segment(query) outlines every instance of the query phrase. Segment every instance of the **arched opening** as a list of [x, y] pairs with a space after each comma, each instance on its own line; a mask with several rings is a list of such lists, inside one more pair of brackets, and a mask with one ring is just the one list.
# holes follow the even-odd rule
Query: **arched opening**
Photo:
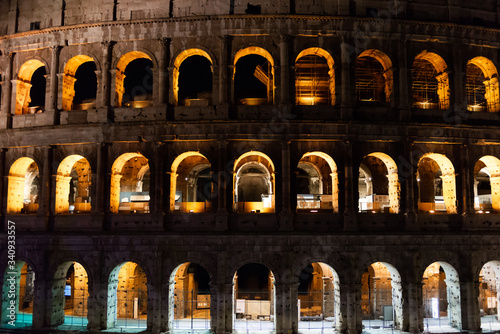
[[500, 211], [500, 161], [498, 158], [491, 156], [484, 156], [478, 160], [474, 168], [474, 208], [479, 213], [489, 213], [493, 211], [496, 212]]
[[169, 290], [169, 328], [175, 332], [177, 330], [181, 331], [190, 330], [210, 330], [210, 277], [207, 271], [202, 267], [195, 263], [187, 262], [177, 267], [172, 274], [170, 278]]
[[338, 213], [338, 178], [337, 167], [333, 159], [328, 155], [322, 152], [309, 152], [303, 155], [297, 166], [297, 212], [319, 212], [321, 211]]
[[46, 81], [45, 77], [46, 73], [45, 65], [39, 60], [35, 59], [31, 59], [22, 65], [18, 73], [16, 92], [16, 100], [15, 115], [41, 113], [45, 107], [45, 99]]
[[275, 206], [275, 188], [274, 165], [268, 156], [260, 152], [252, 151], [244, 154], [235, 161], [233, 179], [233, 195], [234, 211], [242, 213], [273, 213]]
[[455, 170], [450, 160], [445, 155], [433, 153], [428, 153], [423, 155], [418, 164], [417, 180], [419, 193], [419, 201], [418, 206], [419, 210], [431, 213], [440, 212], [445, 212], [449, 214], [457, 214], [455, 175]]
[[268, 332], [275, 330], [275, 281], [273, 273], [264, 265], [255, 263], [249, 263], [238, 269], [233, 278], [233, 308], [235, 313], [233, 314], [234, 324], [234, 332], [239, 333], [262, 331]]
[[148, 161], [141, 153], [125, 153], [116, 159], [112, 167], [110, 197], [110, 211], [113, 213], [149, 213], [150, 187], [150, 171]]
[[91, 208], [90, 185], [91, 187], [91, 170], [89, 162], [83, 157], [79, 155], [72, 155], [65, 158], [59, 165], [56, 178], [56, 202], [55, 213], [83, 213], [90, 212]]
[[12, 261], [13, 265], [9, 261], [9, 266], [4, 275], [4, 279], [2, 291], [2, 315], [0, 325], [15, 328], [31, 327], [33, 318], [33, 305], [35, 290], [34, 286], [35, 282], [35, 272], [25, 261]]
[[381, 328], [392, 328], [402, 330], [403, 320], [403, 303], [401, 279], [400, 275], [397, 269], [388, 263], [382, 262], [377, 262], [368, 266], [368, 270], [362, 275], [361, 288], [361, 294], [362, 322], [365, 328], [369, 331]]
[[466, 69], [466, 82], [467, 110], [474, 112], [498, 112], [500, 109], [498, 77], [498, 73], [496, 68], [490, 60], [484, 57], [476, 57], [468, 61]]
[[270, 54], [264, 49], [257, 47], [251, 47], [238, 51], [235, 56], [233, 77], [234, 87], [234, 99], [237, 104], [250, 105], [273, 104], [274, 98], [274, 62]]
[[83, 55], [79, 55], [70, 59], [65, 66], [64, 71], [62, 102], [62, 108], [67, 111], [72, 110], [88, 110], [96, 107], [97, 77], [95, 72], [96, 70], [96, 65], [93, 58]]
[[321, 48], [309, 48], [301, 52], [297, 57], [295, 63], [295, 83], [296, 105], [335, 105], [335, 82], [334, 61], [330, 54]]
[[153, 79], [153, 72], [152, 74], [153, 63], [151, 59], [146, 53], [139, 51], [132, 51], [122, 56], [117, 64], [116, 75], [116, 89], [115, 94], [116, 96], [115, 103], [117, 107], [123, 107], [142, 108], [150, 106], [152, 103]]
[[500, 311], [499, 307], [500, 303], [500, 261], [489, 261], [482, 268], [479, 275], [479, 304], [481, 320], [481, 327], [483, 332], [500, 330]]
[[176, 211], [192, 213], [207, 212], [211, 210], [212, 182], [211, 166], [207, 158], [198, 152], [187, 152], [178, 156], [173, 162], [171, 171], [170, 208], [171, 211]]
[[394, 213], [399, 213], [400, 184], [399, 184], [397, 166], [392, 158], [386, 154], [379, 152], [375, 152], [364, 157], [360, 165], [359, 170], [358, 190], [359, 194], [359, 212], [370, 212], [375, 213], [379, 212]]
[[422, 290], [424, 305], [424, 325], [426, 332], [441, 332], [445, 328], [453, 327], [459, 329], [461, 328], [461, 313], [460, 290], [460, 285], [458, 273], [452, 266], [445, 262], [438, 261], [427, 267], [423, 275], [422, 286]]
[[449, 87], [449, 80], [447, 72], [447, 66], [443, 59], [438, 55], [434, 53], [424, 51], [415, 58], [412, 69], [412, 81], [413, 107], [420, 109], [447, 109], [449, 106], [449, 98], [450, 94]]
[[355, 71], [356, 99], [361, 102], [382, 103], [390, 102], [393, 88], [393, 78], [392, 63], [388, 56], [378, 50], [375, 50], [367, 50], [361, 53], [356, 60]]
[[86, 329], [88, 323], [87, 316], [87, 301], [89, 296], [88, 287], [88, 276], [84, 267], [77, 262], [65, 262], [58, 267], [54, 275], [54, 279], [52, 283], [51, 318], [50, 322], [51, 326], [59, 326], [58, 329]]
[[212, 104], [212, 100], [213, 70], [211, 57], [205, 51], [198, 49], [189, 49], [182, 52], [175, 60], [173, 73], [175, 102], [179, 105], [190, 106], [207, 106]]
[[107, 329], [113, 328], [128, 332], [143, 331], [147, 326], [148, 293], [147, 284], [147, 277], [145, 272], [137, 263], [131, 262], [127, 262], [119, 265], [113, 269], [109, 277], [108, 284], [107, 311]]
[[7, 213], [37, 213], [39, 204], [39, 195], [40, 187], [39, 170], [37, 165], [32, 158], [23, 157], [15, 161], [12, 165], [9, 171], [8, 182]]
[[340, 291], [340, 287], [338, 274], [329, 266], [323, 263], [311, 263], [301, 271], [298, 282], [298, 296], [299, 318], [298, 328], [301, 333], [312, 332], [317, 333], [319, 329], [324, 333], [333, 333], [341, 330]]

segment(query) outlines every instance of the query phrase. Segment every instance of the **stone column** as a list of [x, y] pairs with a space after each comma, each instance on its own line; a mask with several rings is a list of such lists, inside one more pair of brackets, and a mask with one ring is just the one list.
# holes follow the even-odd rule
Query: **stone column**
[[110, 106], [112, 107], [116, 107], [117, 105], [116, 83], [116, 74], [117, 70], [113, 68], [111, 68], [110, 71], [110, 83], [111, 81], [110, 88], [110, 92], [109, 96], [110, 100]]
[[[224, 319], [225, 321], [223, 329], [224, 333], [233, 333], [234, 314], [233, 309], [234, 309], [233, 302], [234, 297], [233, 294], [233, 289], [234, 287], [232, 282], [230, 283], [226, 283], [223, 285], [225, 298], [223, 307], [225, 316]], [[222, 327], [220, 332], [222, 333]]]
[[[165, 189], [164, 186], [164, 158], [165, 154], [164, 150], [165, 146], [163, 143], [159, 142], [155, 144], [155, 181], [154, 194], [151, 195], [151, 199], [155, 198], [150, 204], [150, 212], [155, 214], [160, 219], [163, 214], [163, 193]], [[153, 203], [154, 207], [151, 205]]]
[[451, 99], [450, 103], [451, 109], [455, 111], [455, 113], [458, 117], [455, 119], [445, 114], [444, 119], [445, 122], [449, 122], [452, 121], [456, 122], [461, 123], [468, 117], [467, 104], [467, 97], [465, 94], [465, 77], [466, 73], [463, 68], [464, 64], [466, 64], [463, 55], [461, 48], [455, 48], [453, 52], [453, 57], [452, 62], [453, 70], [449, 72], [452, 77], [449, 81], [450, 85], [449, 89], [451, 94]]
[[46, 102], [46, 111], [53, 111], [57, 110], [58, 88], [58, 79], [57, 75], [59, 68], [59, 60], [60, 46], [52, 46], [51, 49], [51, 57], [50, 76], [49, 78], [50, 82], [48, 98]]
[[219, 98], [218, 104], [228, 104], [228, 81], [229, 83], [228, 76], [228, 56], [230, 52], [231, 37], [227, 35], [222, 35], [224, 36], [219, 36], [220, 44], [220, 54], [219, 77], [219, 95], [218, 100]]
[[53, 305], [48, 305], [52, 298], [51, 297], [52, 289], [50, 280], [46, 280], [43, 272], [38, 271], [35, 279], [34, 288], [34, 296], [33, 305], [37, 305], [33, 309], [32, 329], [40, 329], [46, 326], [47, 312], [50, 316], [51, 306]]
[[342, 36], [341, 43], [341, 72], [340, 81], [336, 79], [336, 83], [343, 83], [340, 85], [341, 93], [341, 102], [340, 106], [341, 112], [341, 119], [348, 120], [352, 118], [352, 100], [355, 94], [352, 88], [353, 83], [351, 82], [353, 77], [351, 71], [351, 56], [353, 52], [351, 44]]
[[177, 101], [176, 88], [174, 85], [174, 81], [175, 67], [168, 67], [168, 103], [171, 105], [177, 105]]
[[52, 147], [45, 145], [43, 154], [44, 158], [42, 170], [41, 188], [38, 215], [48, 217], [50, 214], [51, 203], [52, 183], [52, 155], [53, 157]]
[[410, 103], [411, 99], [410, 95], [411, 93], [410, 86], [411, 88], [411, 83], [408, 77], [408, 70], [407, 66], [409, 65], [407, 57], [407, 40], [401, 40], [398, 46], [399, 84], [399, 94], [397, 94], [397, 98], [399, 98], [399, 120], [405, 122], [410, 121], [412, 116]]
[[2, 91], [2, 97], [0, 115], [0, 129], [4, 129], [11, 128], [12, 124], [12, 113], [11, 108], [13, 100], [15, 105], [15, 98], [12, 97], [13, 92], [12, 85], [13, 63], [14, 53], [9, 53], [7, 57], [7, 66], [1, 87]]
[[102, 78], [100, 86], [98, 89], [97, 94], [101, 96], [97, 100], [97, 108], [110, 108], [111, 88], [111, 75], [112, 49], [115, 42], [109, 41], [105, 41], [101, 42], [102, 52], [102, 59], [101, 78]]
[[341, 308], [341, 312], [343, 316], [343, 320], [342, 327], [345, 333], [352, 334], [356, 334], [361, 333], [362, 329], [361, 306], [360, 302], [361, 290], [361, 284], [355, 284], [352, 282], [340, 283]]
[[462, 324], [461, 329], [466, 330], [470, 333], [482, 333], [481, 324], [480, 311], [478, 299], [479, 297], [479, 281], [476, 279], [471, 277], [467, 277], [465, 282], [460, 282], [460, 292], [461, 310]]
[[289, 63], [289, 46], [290, 36], [283, 33], [280, 37], [280, 42], [279, 46], [280, 50], [280, 75], [281, 73], [280, 80], [281, 89], [280, 100], [279, 104], [285, 104], [290, 103], [290, 79], [289, 70], [290, 72]]
[[351, 141], [345, 141], [344, 144], [344, 164], [345, 162], [344, 171], [345, 178], [344, 183], [344, 196], [345, 200], [344, 213], [344, 230], [349, 231], [357, 230], [358, 228], [356, 218], [357, 207], [357, 203], [355, 202], [356, 196], [354, 196], [354, 192], [359, 190], [356, 188], [357, 182], [357, 177], [354, 179], [357, 174], [354, 169], [353, 162], [353, 146]]
[[167, 102], [169, 84], [168, 79], [169, 79], [168, 75], [169, 73], [167, 69], [170, 59], [170, 52], [171, 38], [159, 38], [158, 40], [160, 48], [160, 53], [158, 61], [158, 90], [158, 103], [161, 105], [165, 105]]
[[403, 310], [404, 314], [403, 325], [403, 330], [413, 333], [421, 333], [423, 330], [423, 319], [424, 317], [423, 312], [422, 289], [422, 283], [415, 282], [411, 282], [403, 286]]
[[282, 195], [281, 193], [282, 201], [282, 208], [281, 213], [287, 214], [291, 212], [290, 203], [291, 190], [290, 187], [290, 141], [284, 138], [281, 142], [281, 163], [282, 167], [281, 171], [282, 177], [281, 176], [282, 185], [281, 189]]
[[474, 180], [473, 169], [471, 170], [469, 163], [469, 145], [465, 144], [467, 145], [463, 145], [460, 151], [461, 167], [462, 196], [463, 204], [462, 213], [469, 214], [474, 213]]
[[105, 210], [105, 188], [106, 172], [105, 168], [106, 164], [107, 153], [106, 147], [104, 143], [96, 143], [96, 170], [92, 172], [92, 188], [93, 192], [91, 200], [91, 210], [92, 214], [97, 215], [102, 215]]

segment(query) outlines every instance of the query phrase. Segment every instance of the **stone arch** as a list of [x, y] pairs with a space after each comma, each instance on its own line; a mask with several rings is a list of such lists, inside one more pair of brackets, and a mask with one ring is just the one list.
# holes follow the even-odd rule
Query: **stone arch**
[[146, 59], [152, 62], [152, 68], [157, 68], [157, 65], [155, 63], [154, 58], [149, 52], [136, 50], [138, 51], [131, 51], [121, 56], [118, 60], [116, 64], [115, 92], [115, 106], [119, 107], [123, 106], [123, 97], [125, 93], [125, 73], [126, 69], [130, 63], [136, 60], [141, 59]]
[[276, 298], [275, 277], [273, 271], [267, 266], [263, 264], [250, 262], [238, 268], [234, 274], [233, 279], [233, 332], [240, 333], [248, 331], [247, 322], [238, 321], [236, 314], [242, 314], [242, 318], [262, 321], [263, 326], [260, 327], [266, 326], [265, 332], [276, 329], [276, 304]]
[[[145, 313], [147, 318], [148, 288], [148, 283], [150, 279], [146, 271], [137, 262], [123, 262], [116, 266], [111, 272], [108, 279], [107, 314], [107, 319], [106, 326], [108, 329], [116, 327], [133, 327], [139, 330], [143, 330], [146, 326], [147, 319], [143, 319]], [[118, 321], [119, 318], [128, 319], [135, 319], [126, 321], [124, 326], [119, 326]]]
[[27, 157], [23, 157], [16, 160], [12, 165], [9, 171], [8, 182], [7, 211], [9, 213], [36, 213], [38, 209], [39, 194], [40, 188], [38, 164], [32, 159]]
[[[323, 152], [317, 151], [305, 153], [299, 161], [299, 165], [306, 162], [312, 165], [318, 172], [322, 179], [321, 189], [320, 194], [322, 195], [319, 202], [320, 209], [328, 209], [337, 214], [339, 209], [338, 204], [338, 195], [339, 191], [338, 186], [338, 178], [337, 165], [331, 156]], [[298, 209], [300, 206], [300, 198], [297, 199]], [[330, 191], [327, 191], [329, 187]]]
[[[255, 67], [253, 74], [257, 79], [259, 81], [266, 86], [266, 93], [265, 104], [273, 104], [275, 92], [275, 79], [274, 62], [273, 58], [269, 52], [261, 47], [251, 46], [236, 52], [233, 62], [233, 70], [232, 79], [234, 88], [237, 84], [236, 79], [238, 62], [244, 57], [247, 56], [256, 55], [264, 58], [267, 62], [268, 72], [266, 72], [260, 65]], [[241, 102], [242, 104], [253, 105], [263, 104], [265, 102], [253, 97], [244, 97]], [[236, 89], [234, 89], [236, 95]]]
[[[208, 189], [203, 189], [200, 194], [198, 187], [204, 187], [210, 185], [211, 189], [211, 171], [209, 174], [209, 183], [199, 184], [200, 177], [202, 172], [211, 167], [209, 160], [201, 153], [194, 151], [189, 151], [181, 154], [173, 161], [170, 174], [170, 211], [173, 212], [179, 210], [182, 212], [206, 212], [210, 210], [211, 206], [211, 190], [207, 195]], [[185, 192], [177, 189], [181, 188], [185, 188]], [[180, 192], [178, 200], [176, 193]]]
[[[93, 62], [96, 66], [97, 71], [97, 63], [95, 58], [84, 54], [80, 54], [69, 59], [66, 63], [64, 67], [64, 72], [62, 92], [62, 107], [64, 111], [74, 110], [74, 100], [76, 92], [75, 89], [75, 85], [77, 81], [76, 74], [81, 65], [89, 62]], [[96, 79], [96, 87], [97, 85], [97, 77]]]
[[[437, 153], [425, 153], [420, 159], [418, 164], [417, 181], [419, 184], [420, 197], [419, 202], [419, 210], [430, 212], [438, 211], [439, 209], [435, 206], [434, 189], [434, 179], [438, 172], [441, 173], [440, 178], [442, 181], [442, 191], [445, 208], [448, 214], [457, 214], [456, 192], [455, 171], [452, 163], [445, 155]], [[432, 166], [432, 161], [437, 168]]]
[[[233, 196], [234, 210], [237, 212], [266, 212], [264, 213], [274, 212], [275, 194], [275, 168], [273, 162], [266, 154], [256, 151], [251, 151], [241, 155], [234, 163], [233, 184]], [[259, 196], [261, 197], [261, 202], [257, 201]], [[244, 200], [251, 199], [251, 201]]]
[[65, 323], [65, 316], [70, 308], [72, 316], [69, 324], [86, 328], [88, 322], [86, 318], [87, 316], [87, 301], [89, 297], [88, 283], [89, 279], [87, 272], [84, 266], [78, 262], [66, 261], [57, 267], [53, 277], [51, 292], [51, 311], [50, 326], [57, 326]]
[[[493, 260], [495, 261], [490, 261], [484, 264], [481, 269], [479, 275], [479, 307], [482, 312], [480, 313], [489, 316], [493, 318], [495, 314], [498, 319], [500, 315], [500, 261]], [[485, 331], [487, 328], [483, 328]]]
[[[460, 285], [459, 276], [457, 271], [453, 266], [446, 262], [442, 261], [436, 261], [427, 267], [423, 275], [422, 283], [424, 306], [424, 318], [430, 315], [434, 317], [436, 315], [433, 309], [432, 299], [431, 300], [431, 304], [429, 306], [429, 298], [435, 298], [433, 290], [437, 290], [439, 294], [438, 297], [441, 305], [447, 304], [447, 318], [448, 316], [450, 326], [460, 329], [461, 327], [461, 308]], [[446, 294], [446, 303], [443, 303], [442, 298], [442, 294]], [[443, 290], [443, 282], [445, 283], [447, 289]], [[441, 306], [439, 306], [439, 310], [442, 311]], [[436, 316], [440, 316], [439, 312]]]
[[[342, 320], [340, 294], [340, 281], [339, 276], [335, 270], [328, 264], [321, 262], [313, 262], [307, 264], [298, 275], [298, 287], [299, 309], [298, 330], [302, 333], [309, 327], [301, 328], [301, 320], [303, 319], [308, 321], [321, 320], [322, 323], [320, 327], [315, 326], [313, 330], [321, 329], [322, 331], [332, 327], [337, 331], [341, 331], [342, 327]], [[334, 325], [330, 325], [331, 319], [334, 319]]]
[[[476, 164], [474, 170], [474, 187], [475, 207], [477, 211], [488, 211], [491, 209], [497, 212], [500, 211], [500, 159], [488, 155], [480, 158]], [[479, 184], [480, 182], [479, 177], [480, 173], [486, 174], [489, 182], [490, 192], [489, 196], [483, 194], [479, 194]]]
[[[362, 52], [358, 57], [356, 61], [356, 93], [358, 101], [367, 101], [390, 102], [393, 89], [393, 77], [392, 62], [386, 54], [379, 50], [374, 49], [370, 49]], [[382, 95], [383, 92], [385, 96]]]
[[187, 59], [192, 56], [199, 56], [203, 57], [209, 61], [211, 65], [210, 71], [213, 72], [214, 57], [210, 55], [207, 51], [200, 48], [191, 48], [182, 51], [176, 56], [173, 62], [173, 69], [172, 73], [173, 77], [174, 100], [174, 104], [177, 105], [179, 104], [179, 84], [180, 68], [182, 63]]
[[[32, 314], [35, 307], [34, 303], [35, 291], [35, 283], [36, 275], [34, 266], [30, 262], [22, 260], [15, 260], [13, 264], [10, 261], [4, 273], [4, 279], [2, 289], [2, 316], [0, 322], [1, 326], [13, 321], [16, 327], [22, 327], [31, 326], [32, 322]], [[13, 306], [12, 301], [16, 301]]]
[[[139, 174], [144, 165], [148, 165], [148, 159], [144, 157], [141, 153], [135, 152], [129, 152], [121, 155], [115, 160], [112, 166], [111, 175], [110, 200], [110, 210], [112, 213], [125, 212], [144, 213], [149, 212], [149, 182], [144, 182], [144, 176], [142, 181], [138, 179]], [[142, 186], [146, 186], [148, 190], [140, 189], [136, 189], [139, 184], [139, 180]], [[127, 190], [129, 197], [124, 197], [123, 190]], [[128, 167], [128, 171], [124, 176], [123, 171], [124, 167]], [[127, 182], [126, 187], [122, 187], [122, 182]]]
[[482, 56], [478, 56], [468, 61], [466, 69], [466, 83], [467, 109], [470, 111], [477, 111], [498, 112], [500, 109], [500, 97], [498, 79], [498, 73], [496, 68], [492, 61], [487, 58]]
[[[385, 176], [387, 179], [387, 199], [373, 199], [374, 203], [387, 203], [389, 212], [395, 214], [399, 213], [400, 205], [400, 186], [397, 166], [394, 160], [387, 154], [380, 152], [372, 152], [364, 157], [360, 166], [361, 170], [364, 165], [364, 171], [368, 173], [370, 178], [371, 178], [372, 184], [377, 182], [378, 181], [373, 179], [381, 176], [380, 173], [373, 173], [377, 170], [370, 170], [370, 160], [381, 161], [385, 167]], [[383, 209], [382, 207], [378, 208], [373, 207], [371, 210], [379, 210]], [[372, 193], [375, 194], [377, 190]], [[385, 185], [385, 180], [383, 180], [383, 181]], [[376, 188], [376, 183], [375, 186], [371, 185]], [[380, 195], [386, 195], [384, 194], [379, 194]]]
[[[377, 317], [385, 312], [383, 307], [388, 305], [388, 300], [390, 300], [393, 312], [393, 324], [395, 329], [403, 330], [403, 311], [404, 305], [402, 291], [402, 285], [401, 276], [395, 266], [387, 262], [376, 262], [369, 265], [366, 272], [362, 275], [362, 304], [363, 314], [370, 314]], [[369, 293], [370, 289], [374, 291], [372, 294]], [[366, 294], [368, 290], [368, 296]]]
[[[46, 63], [39, 59], [33, 58], [23, 63], [20, 68], [17, 75], [16, 94], [15, 114], [18, 115], [38, 112], [44, 108], [44, 103], [38, 107], [42, 109], [33, 110], [29, 110], [32, 101], [30, 95], [32, 92], [33, 85], [32, 82], [32, 78], [35, 72], [43, 68], [45, 71], [45, 73], [40, 74], [45, 76], [47, 67]], [[45, 95], [45, 86], [35, 87], [41, 92], [42, 89]], [[43, 80], [37, 85], [42, 85], [44, 84]]]
[[92, 172], [90, 165], [87, 159], [80, 155], [74, 154], [63, 159], [58, 167], [56, 179], [55, 208], [55, 213], [82, 212], [89, 212], [91, 208], [90, 203], [91, 198], [90, 193], [91, 178]]
[[413, 64], [413, 78], [412, 82], [414, 106], [421, 109], [436, 109], [436, 105], [440, 109], [448, 109], [450, 105], [450, 92], [449, 79], [447, 71], [447, 65], [442, 57], [435, 53], [424, 50], [415, 57]]
[[[194, 262], [185, 262], [175, 268], [170, 276], [169, 283], [169, 302], [168, 300], [169, 310], [168, 326], [175, 332], [175, 328], [188, 328], [192, 330], [209, 330], [211, 317], [210, 313], [211, 305], [210, 283], [211, 279], [210, 275], [204, 267]], [[186, 321], [189, 317], [192, 321]], [[177, 325], [173, 324], [177, 321]]]
[[[335, 105], [335, 74], [333, 57], [324, 49], [317, 47], [311, 47], [300, 52], [295, 61], [296, 104], [304, 104], [309, 105], [324, 104]], [[324, 59], [324, 63], [317, 63], [317, 58]]]

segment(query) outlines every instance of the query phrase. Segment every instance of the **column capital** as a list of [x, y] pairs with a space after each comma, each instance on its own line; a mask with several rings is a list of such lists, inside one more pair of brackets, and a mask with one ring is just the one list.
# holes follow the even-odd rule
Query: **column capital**
[[169, 46], [170, 42], [171, 44], [172, 39], [167, 37], [159, 37], [158, 39], [157, 37], [157, 42], [158, 42], [160, 46], [165, 47]]
[[100, 43], [103, 48], [109, 48], [113, 46], [113, 45], [117, 43], [114, 41], [103, 41]]
[[52, 55], [57, 56], [59, 53], [62, 47], [58, 45], [55, 45], [50, 47], [51, 53]]

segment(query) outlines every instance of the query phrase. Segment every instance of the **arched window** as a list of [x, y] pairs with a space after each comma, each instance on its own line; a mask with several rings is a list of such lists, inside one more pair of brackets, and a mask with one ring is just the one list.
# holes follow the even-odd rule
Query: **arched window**
[[[0, 320], [0, 327], [14, 321], [14, 326], [11, 324], [7, 325], [11, 328], [15, 327], [18, 328], [31, 327], [33, 319], [33, 309], [35, 293], [35, 273], [32, 267], [23, 261], [16, 261], [13, 266], [9, 265], [4, 274], [4, 278], [2, 292], [2, 316]], [[10, 303], [13, 301], [16, 302], [14, 306]]]
[[234, 98], [236, 104], [251, 105], [272, 104], [274, 100], [274, 62], [270, 54], [264, 49], [257, 47], [250, 47], [245, 49], [238, 51], [234, 60], [234, 71], [233, 75], [234, 85]]
[[37, 213], [38, 209], [40, 187], [39, 172], [38, 165], [30, 158], [24, 157], [15, 161], [9, 170], [8, 185], [7, 212], [10, 213]]
[[474, 206], [476, 211], [480, 213], [484, 213], [492, 211], [499, 212], [500, 210], [500, 160], [493, 156], [482, 156], [476, 164], [474, 168]]
[[359, 55], [356, 61], [355, 79], [356, 81], [356, 100], [362, 102], [377, 102], [381, 103], [390, 102], [393, 88], [393, 80], [392, 63], [388, 56], [378, 50], [372, 50], [366, 50]]
[[66, 64], [64, 71], [63, 87], [62, 104], [63, 110], [85, 110], [95, 108], [97, 86], [96, 67], [94, 60], [90, 56], [80, 55], [72, 58]]
[[16, 115], [27, 114], [32, 114], [42, 112], [45, 108], [45, 101], [46, 81], [45, 77], [46, 73], [45, 65], [39, 60], [35, 59], [31, 59], [23, 64], [20, 69], [18, 74], [16, 92], [16, 100], [15, 113]]
[[140, 108], [147, 107], [152, 104], [153, 76], [152, 72], [153, 64], [152, 60], [146, 53], [139, 51], [132, 51], [122, 56], [117, 64], [116, 75], [116, 80], [115, 103], [117, 107], [127, 106], [125, 107]]
[[114, 213], [149, 213], [149, 203], [150, 197], [149, 193], [150, 185], [150, 171], [148, 161], [144, 156], [139, 153], [125, 153], [116, 159], [112, 166], [110, 204], [110, 210]]
[[484, 57], [476, 57], [467, 62], [466, 75], [467, 110], [474, 112], [496, 112], [500, 110], [498, 75], [497, 69], [491, 61]]
[[211, 166], [207, 158], [197, 152], [187, 152], [178, 156], [173, 162], [171, 171], [170, 210], [175, 211], [197, 213], [210, 211], [211, 207], [212, 183]]
[[56, 202], [55, 213], [79, 213], [90, 212], [91, 206], [90, 201], [91, 171], [89, 162], [83, 157], [79, 155], [71, 155], [64, 159], [59, 166], [56, 179]]
[[499, 305], [500, 291], [500, 261], [488, 261], [482, 268], [479, 274], [479, 306], [481, 314], [481, 318], [482, 330], [485, 331], [491, 330], [491, 324], [497, 324], [500, 317], [500, 309]]
[[447, 66], [443, 59], [437, 54], [424, 51], [415, 58], [412, 69], [412, 83], [413, 107], [421, 109], [447, 109], [449, 106], [449, 96], [450, 96], [448, 75], [446, 72]]
[[295, 64], [295, 93], [297, 105], [335, 105], [335, 77], [333, 65], [333, 58], [324, 50], [320, 48], [310, 48], [301, 52], [297, 57]]
[[174, 87], [174, 95], [176, 104], [187, 106], [206, 106], [212, 103], [212, 86], [213, 82], [212, 75], [213, 73], [211, 57], [205, 51], [198, 49], [189, 49], [180, 53], [175, 60], [173, 73]]
[[417, 180], [419, 192], [419, 210], [432, 213], [437, 212], [445, 212], [449, 214], [457, 214], [455, 171], [452, 163], [447, 157], [441, 154], [431, 153], [427, 153], [421, 158], [418, 164]]

